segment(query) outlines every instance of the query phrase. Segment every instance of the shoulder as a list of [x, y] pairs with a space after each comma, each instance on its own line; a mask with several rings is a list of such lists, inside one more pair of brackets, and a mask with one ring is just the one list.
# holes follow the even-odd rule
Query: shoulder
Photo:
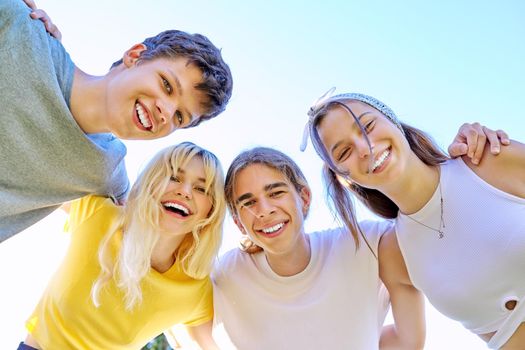
[[3, 25], [6, 20], [15, 20], [18, 18], [23, 18], [29, 21], [30, 17], [29, 18], [30, 11], [29, 7], [21, 0], [2, 0], [0, 3], [0, 16]]
[[396, 256], [399, 251], [400, 254], [399, 246], [395, 232], [393, 228], [382, 234], [379, 245], [379, 251], [380, 257], [388, 258], [389, 257]]
[[377, 237], [380, 238], [384, 235], [392, 230], [394, 225], [392, 220], [381, 219], [383, 220], [364, 220], [359, 222], [360, 227], [364, 235], [368, 238], [373, 238]]
[[[355, 252], [356, 247], [354, 239], [348, 229], [341, 227], [337, 227], [311, 233], [309, 235], [322, 250], [329, 250], [334, 249], [347, 251], [349, 249]], [[364, 237], [359, 237], [362, 248], [369, 250], [364, 239], [366, 240], [376, 255], [379, 241], [384, 234], [393, 228], [393, 222], [389, 220], [364, 220], [359, 222], [359, 229]]]
[[234, 248], [224, 253], [223, 255], [219, 256], [216, 262], [211, 275], [212, 279], [215, 284], [220, 284], [225, 280], [234, 276], [240, 270], [246, 267], [246, 264], [248, 264], [249, 254], [242, 251], [238, 248]]
[[383, 234], [380, 240], [379, 247], [379, 265], [380, 277], [387, 286], [391, 282], [401, 282], [407, 284], [411, 284], [403, 257], [401, 253], [394, 228], [393, 227]]
[[479, 177], [491, 185], [503, 191], [520, 197], [525, 198], [525, 144], [512, 140], [510, 145], [501, 147], [500, 155], [492, 155], [487, 145], [484, 154], [478, 166], [472, 164], [468, 158], [463, 157], [464, 163]]
[[353, 251], [355, 250], [355, 244], [353, 239], [351, 235], [347, 229], [343, 227], [337, 227], [333, 228], [328, 228], [323, 230], [311, 232], [306, 235], [309, 237], [311, 246], [320, 251], [321, 252], [328, 252], [336, 250], [339, 251], [339, 250], [346, 251], [350, 249]]
[[337, 227], [335, 228], [329, 228], [321, 230], [308, 233], [309, 237], [319, 241], [331, 241], [339, 239], [348, 236], [347, 231], [341, 227]]
[[120, 210], [109, 198], [95, 195], [88, 195], [72, 202], [69, 211], [68, 227], [70, 231], [74, 231], [79, 225], [84, 223], [94, 217], [103, 217], [104, 220], [113, 218], [117, 216]]
[[35, 45], [38, 40], [46, 37], [47, 35], [42, 22], [38, 20], [34, 20], [30, 18], [30, 8], [21, 0], [0, 0], [0, 36], [2, 39], [2, 44], [3, 48], [10, 47], [17, 48], [20, 46], [24, 47], [29, 47], [29, 45]]
[[[380, 219], [382, 220], [364, 220], [359, 222], [359, 228], [367, 239], [368, 240], [377, 241], [387, 232], [392, 229], [394, 225], [392, 220], [386, 220]], [[312, 236], [318, 237], [318, 239], [322, 241], [326, 241], [344, 239], [349, 239], [353, 240], [351, 235], [347, 229], [342, 227], [336, 227], [310, 233], [309, 235]]]
[[393, 230], [394, 225], [393, 221], [384, 219], [382, 220], [365, 220], [359, 222], [359, 227], [362, 233], [368, 242], [374, 250], [377, 250], [379, 243], [384, 235]]

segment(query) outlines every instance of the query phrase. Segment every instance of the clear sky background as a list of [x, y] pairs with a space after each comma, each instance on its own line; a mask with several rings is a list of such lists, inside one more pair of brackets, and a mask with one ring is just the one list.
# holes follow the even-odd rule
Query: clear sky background
[[[506, 130], [513, 139], [525, 141], [522, 104], [525, 90], [525, 3], [519, 0], [435, 1], [276, 1], [194, 1], [153, 0], [149, 1], [115, 0], [106, 2], [41, 0], [37, 4], [49, 13], [63, 33], [63, 43], [77, 65], [90, 74], [104, 74], [112, 62], [120, 58], [125, 50], [146, 37], [167, 29], [178, 29], [205, 34], [220, 48], [234, 75], [234, 93], [227, 110], [221, 116], [194, 129], [178, 131], [162, 140], [125, 142], [128, 147], [127, 165], [130, 178], [134, 180], [141, 166], [161, 147], [187, 140], [192, 141], [216, 153], [226, 168], [239, 151], [257, 145], [271, 146], [284, 151], [295, 159], [305, 172], [313, 189], [314, 201], [306, 229], [310, 231], [335, 225], [326, 207], [320, 174], [321, 165], [310, 144], [305, 154], [298, 150], [308, 106], [331, 86], [337, 86], [337, 92], [362, 92], [378, 98], [388, 104], [402, 120], [431, 133], [445, 149], [463, 121], [478, 121], [487, 126]], [[0, 278], [2, 282], [0, 302], [0, 342], [3, 348], [14, 348], [25, 335], [23, 323], [36, 303], [51, 274], [59, 263], [67, 245], [68, 236], [60, 232], [65, 216], [57, 212], [31, 228], [0, 245]], [[447, 319], [427, 305], [427, 349], [485, 349], [486, 345], [455, 322]], [[236, 246], [239, 233], [228, 218], [222, 251]], [[371, 215], [362, 209], [361, 219]]]

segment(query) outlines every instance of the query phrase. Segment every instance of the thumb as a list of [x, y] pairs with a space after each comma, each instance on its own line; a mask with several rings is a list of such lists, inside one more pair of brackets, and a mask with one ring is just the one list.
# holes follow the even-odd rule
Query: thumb
[[467, 154], [467, 152], [468, 148], [466, 144], [459, 142], [455, 142], [449, 146], [448, 151], [449, 155], [453, 158], [454, 158]]

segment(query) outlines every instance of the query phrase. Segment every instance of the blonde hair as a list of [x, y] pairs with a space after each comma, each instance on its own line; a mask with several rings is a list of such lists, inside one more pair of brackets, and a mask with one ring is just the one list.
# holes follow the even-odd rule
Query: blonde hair
[[[141, 281], [150, 270], [153, 250], [160, 236], [160, 217], [163, 209], [160, 200], [166, 189], [172, 176], [180, 169], [185, 167], [194, 157], [199, 157], [204, 164], [205, 176], [205, 189], [212, 201], [212, 208], [207, 218], [197, 222], [191, 233], [184, 238], [177, 250], [176, 260], [180, 261], [184, 272], [192, 278], [203, 279], [211, 272], [214, 259], [217, 255], [222, 239], [222, 230], [226, 207], [224, 196], [224, 175], [219, 161], [214, 154], [190, 142], [185, 142], [164, 149], [157, 153], [138, 177], [131, 190], [127, 201], [120, 215], [102, 241], [98, 253], [101, 272], [92, 288], [92, 298], [95, 305], [99, 307], [101, 290], [113, 277], [118, 288], [123, 291], [126, 309], [130, 310], [142, 301]], [[120, 244], [115, 252], [111, 242], [115, 240]]]

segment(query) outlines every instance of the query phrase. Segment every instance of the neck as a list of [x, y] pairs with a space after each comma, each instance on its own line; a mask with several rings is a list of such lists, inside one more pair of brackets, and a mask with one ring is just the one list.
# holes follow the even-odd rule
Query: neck
[[105, 76], [95, 76], [89, 75], [75, 67], [73, 83], [70, 100], [70, 110], [75, 120], [81, 129], [86, 133], [101, 133], [109, 131], [105, 116], [107, 115], [106, 110], [107, 103], [106, 98], [106, 92], [108, 88], [108, 77], [111, 73]]
[[440, 174], [439, 167], [429, 166], [418, 160], [403, 172], [403, 174], [396, 183], [389, 187], [381, 191], [394, 202], [399, 208], [402, 213], [407, 214], [412, 214], [420, 210], [431, 198], [438, 186]]
[[299, 236], [298, 241], [293, 244], [293, 248], [288, 252], [280, 254], [278, 253], [270, 253], [265, 251], [266, 258], [272, 270], [277, 274], [281, 276], [293, 276], [303, 271], [309, 264], [311, 257], [310, 241], [308, 236], [304, 233]]
[[182, 235], [173, 237], [163, 237], [162, 234], [154, 248], [151, 259], [151, 266], [157, 271], [161, 273], [166, 272], [175, 262], [176, 258], [176, 254], [181, 243], [186, 236]]

